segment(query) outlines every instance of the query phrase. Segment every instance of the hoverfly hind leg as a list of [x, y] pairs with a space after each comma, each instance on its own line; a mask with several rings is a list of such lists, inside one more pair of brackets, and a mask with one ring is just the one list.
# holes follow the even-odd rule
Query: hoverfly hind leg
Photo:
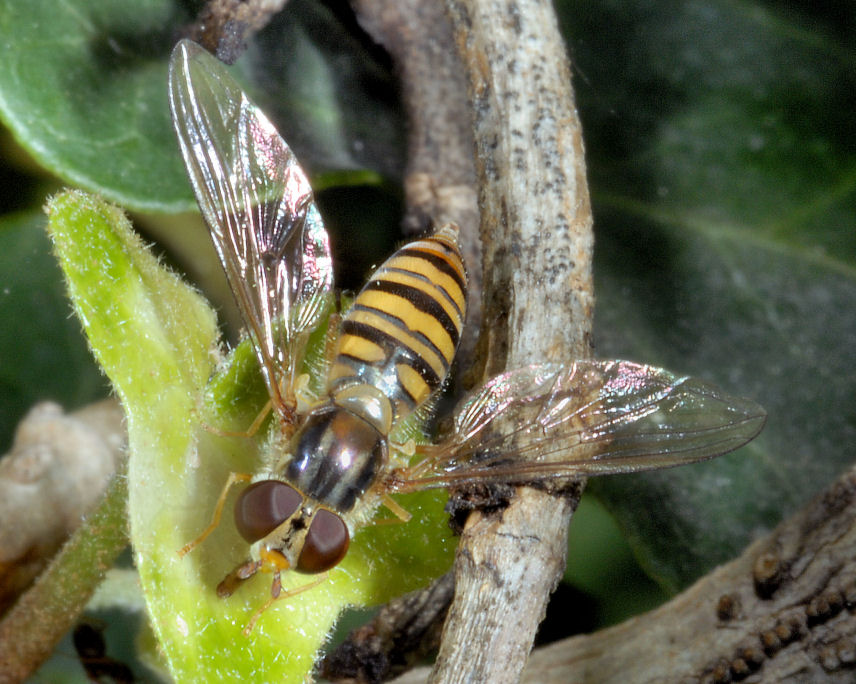
[[271, 411], [273, 407], [272, 401], [270, 399], [264, 406], [248, 428], [245, 434], [241, 435], [249, 438], [254, 436], [259, 430]]
[[409, 522], [413, 515], [403, 507], [388, 494], [383, 494], [381, 501], [384, 506], [395, 515], [395, 519], [387, 520], [382, 519], [375, 521], [375, 524], [400, 523], [405, 523]]
[[413, 491], [419, 487], [413, 487], [413, 482], [432, 473], [446, 460], [451, 460], [454, 451], [449, 449], [444, 445], [426, 444], [414, 444], [412, 454], [416, 461], [408, 466], [396, 469], [391, 479], [393, 491], [401, 493]]

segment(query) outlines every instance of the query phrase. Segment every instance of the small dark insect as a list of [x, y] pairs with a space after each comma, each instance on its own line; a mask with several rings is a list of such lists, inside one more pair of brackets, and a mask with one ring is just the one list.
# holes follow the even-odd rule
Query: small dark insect
[[[274, 599], [316, 586], [319, 580], [291, 592], [281, 592], [281, 572], [324, 573], [342, 561], [356, 527], [367, 524], [381, 503], [403, 520], [410, 518], [390, 494], [475, 482], [523, 483], [548, 478], [634, 472], [692, 463], [734, 450], [758, 435], [766, 419], [763, 409], [754, 402], [729, 395], [704, 382], [645, 365], [616, 360], [534, 364], [496, 376], [459, 403], [448, 438], [436, 445], [401, 444], [402, 427], [427, 407], [446, 379], [465, 322], [467, 280], [453, 224], [441, 227], [431, 236], [403, 246], [373, 274], [341, 321], [327, 359], [326, 380], [321, 396], [307, 396], [303, 364], [307, 338], [324, 318], [332, 298], [333, 268], [328, 238], [306, 177], [296, 158], [263, 113], [253, 105], [222, 64], [191, 41], [179, 42], [171, 59], [169, 87], [173, 119], [192, 185], [253, 344], [276, 419], [269, 451], [255, 474], [233, 473], [226, 486], [247, 481], [234, 509], [237, 529], [250, 545], [248, 557], [217, 587], [221, 597], [231, 594], [240, 583], [261, 570], [273, 573], [272, 598], [253, 616], [247, 630]], [[518, 427], [509, 434], [495, 435], [490, 428], [498, 417]], [[194, 548], [214, 528], [214, 523], [182, 552]], [[216, 520], [225, 500], [225, 489], [217, 506]]]

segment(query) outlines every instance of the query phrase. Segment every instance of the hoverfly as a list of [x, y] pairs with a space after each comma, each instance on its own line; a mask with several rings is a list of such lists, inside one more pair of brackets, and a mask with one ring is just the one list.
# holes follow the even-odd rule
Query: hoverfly
[[[248, 559], [227, 576], [217, 590], [224, 597], [260, 569], [274, 574], [271, 598], [248, 625], [281, 593], [280, 574], [288, 570], [317, 575], [335, 567], [346, 554], [351, 536], [382, 503], [404, 520], [408, 516], [388, 494], [472, 482], [526, 483], [546, 478], [634, 472], [695, 462], [735, 450], [756, 436], [765, 422], [765, 411], [752, 401], [733, 397], [695, 378], [679, 377], [661, 369], [624, 361], [581, 361], [565, 364], [540, 363], [502, 373], [465, 398], [455, 410], [451, 432], [440, 444], [420, 446], [409, 456], [395, 440], [397, 428], [435, 396], [447, 377], [466, 316], [466, 274], [452, 225], [401, 248], [374, 273], [342, 319], [327, 363], [325, 390], [306, 407], [297, 395], [307, 336], [325, 316], [333, 283], [333, 268], [328, 239], [307, 178], [284, 140], [218, 61], [187, 39], [178, 44], [171, 57], [169, 87], [172, 116], [192, 186], [251, 338], [275, 417], [270, 452], [255, 475], [233, 475], [230, 481], [249, 482], [236, 499], [235, 525], [250, 546]], [[510, 434], [492, 434], [495, 419], [517, 426]], [[184, 550], [197, 545], [210, 529]]]

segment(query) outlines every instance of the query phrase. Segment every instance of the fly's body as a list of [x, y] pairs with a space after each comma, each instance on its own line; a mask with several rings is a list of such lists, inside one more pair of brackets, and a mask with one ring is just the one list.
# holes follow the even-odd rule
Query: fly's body
[[[389, 494], [474, 482], [526, 483], [547, 478], [622, 473], [674, 466], [710, 458], [742, 446], [760, 431], [766, 415], [756, 403], [729, 395], [699, 380], [627, 361], [584, 361], [532, 364], [494, 377], [458, 404], [449, 436], [442, 443], [415, 448], [414, 462], [390, 439], [403, 422], [430, 402], [448, 375], [466, 318], [466, 276], [453, 225], [400, 249], [373, 274], [339, 324], [327, 366], [324, 393], [307, 410], [297, 397], [307, 337], [325, 317], [334, 278], [329, 243], [307, 179], [288, 146], [216, 59], [188, 40], [175, 48], [170, 67], [170, 97], [173, 119], [193, 188], [247, 327], [276, 418], [270, 448], [276, 453], [256, 475], [233, 474], [227, 485], [249, 481], [236, 500], [235, 525], [249, 545], [249, 559], [235, 568], [217, 588], [224, 597], [260, 569], [274, 574], [271, 598], [252, 618], [249, 629], [264, 608], [281, 595], [280, 574], [287, 570], [318, 574], [330, 570], [344, 558], [353, 532], [383, 503], [404, 520], [408, 517]], [[503, 434], [491, 429], [498, 417], [513, 428]], [[196, 546], [217, 524], [213, 523], [185, 552]], [[216, 507], [215, 522], [225, 501], [225, 489]]]
[[425, 403], [441, 386], [451, 365], [461, 335], [466, 309], [466, 277], [454, 230], [448, 226], [427, 239], [411, 243], [391, 257], [369, 280], [342, 321], [332, 364], [327, 377], [328, 403], [313, 411], [301, 428], [286, 475], [301, 491], [341, 513], [350, 512], [383, 471], [388, 461], [387, 442], [392, 428]]
[[[440, 388], [452, 363], [463, 325], [466, 306], [466, 278], [454, 228], [446, 227], [430, 237], [410, 244], [392, 256], [370, 279], [342, 320], [326, 383], [325, 397], [300, 420], [275, 471], [250, 485], [239, 497], [236, 512], [237, 529], [252, 546], [250, 564], [238, 567], [239, 575], [273, 562], [282, 567], [309, 573], [323, 572], [338, 564], [346, 552], [353, 529], [352, 519], [359, 519], [377, 504], [379, 479], [389, 471], [389, 433]], [[230, 593], [234, 582], [229, 578], [220, 592]]]

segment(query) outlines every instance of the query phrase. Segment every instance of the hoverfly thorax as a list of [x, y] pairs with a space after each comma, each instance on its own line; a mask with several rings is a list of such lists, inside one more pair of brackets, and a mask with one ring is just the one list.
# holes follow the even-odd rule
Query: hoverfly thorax
[[341, 513], [347, 513], [353, 509], [358, 500], [375, 481], [387, 462], [388, 454], [387, 440], [375, 427], [359, 416], [332, 403], [310, 413], [293, 439], [292, 457], [284, 473], [285, 477], [309, 497]]

